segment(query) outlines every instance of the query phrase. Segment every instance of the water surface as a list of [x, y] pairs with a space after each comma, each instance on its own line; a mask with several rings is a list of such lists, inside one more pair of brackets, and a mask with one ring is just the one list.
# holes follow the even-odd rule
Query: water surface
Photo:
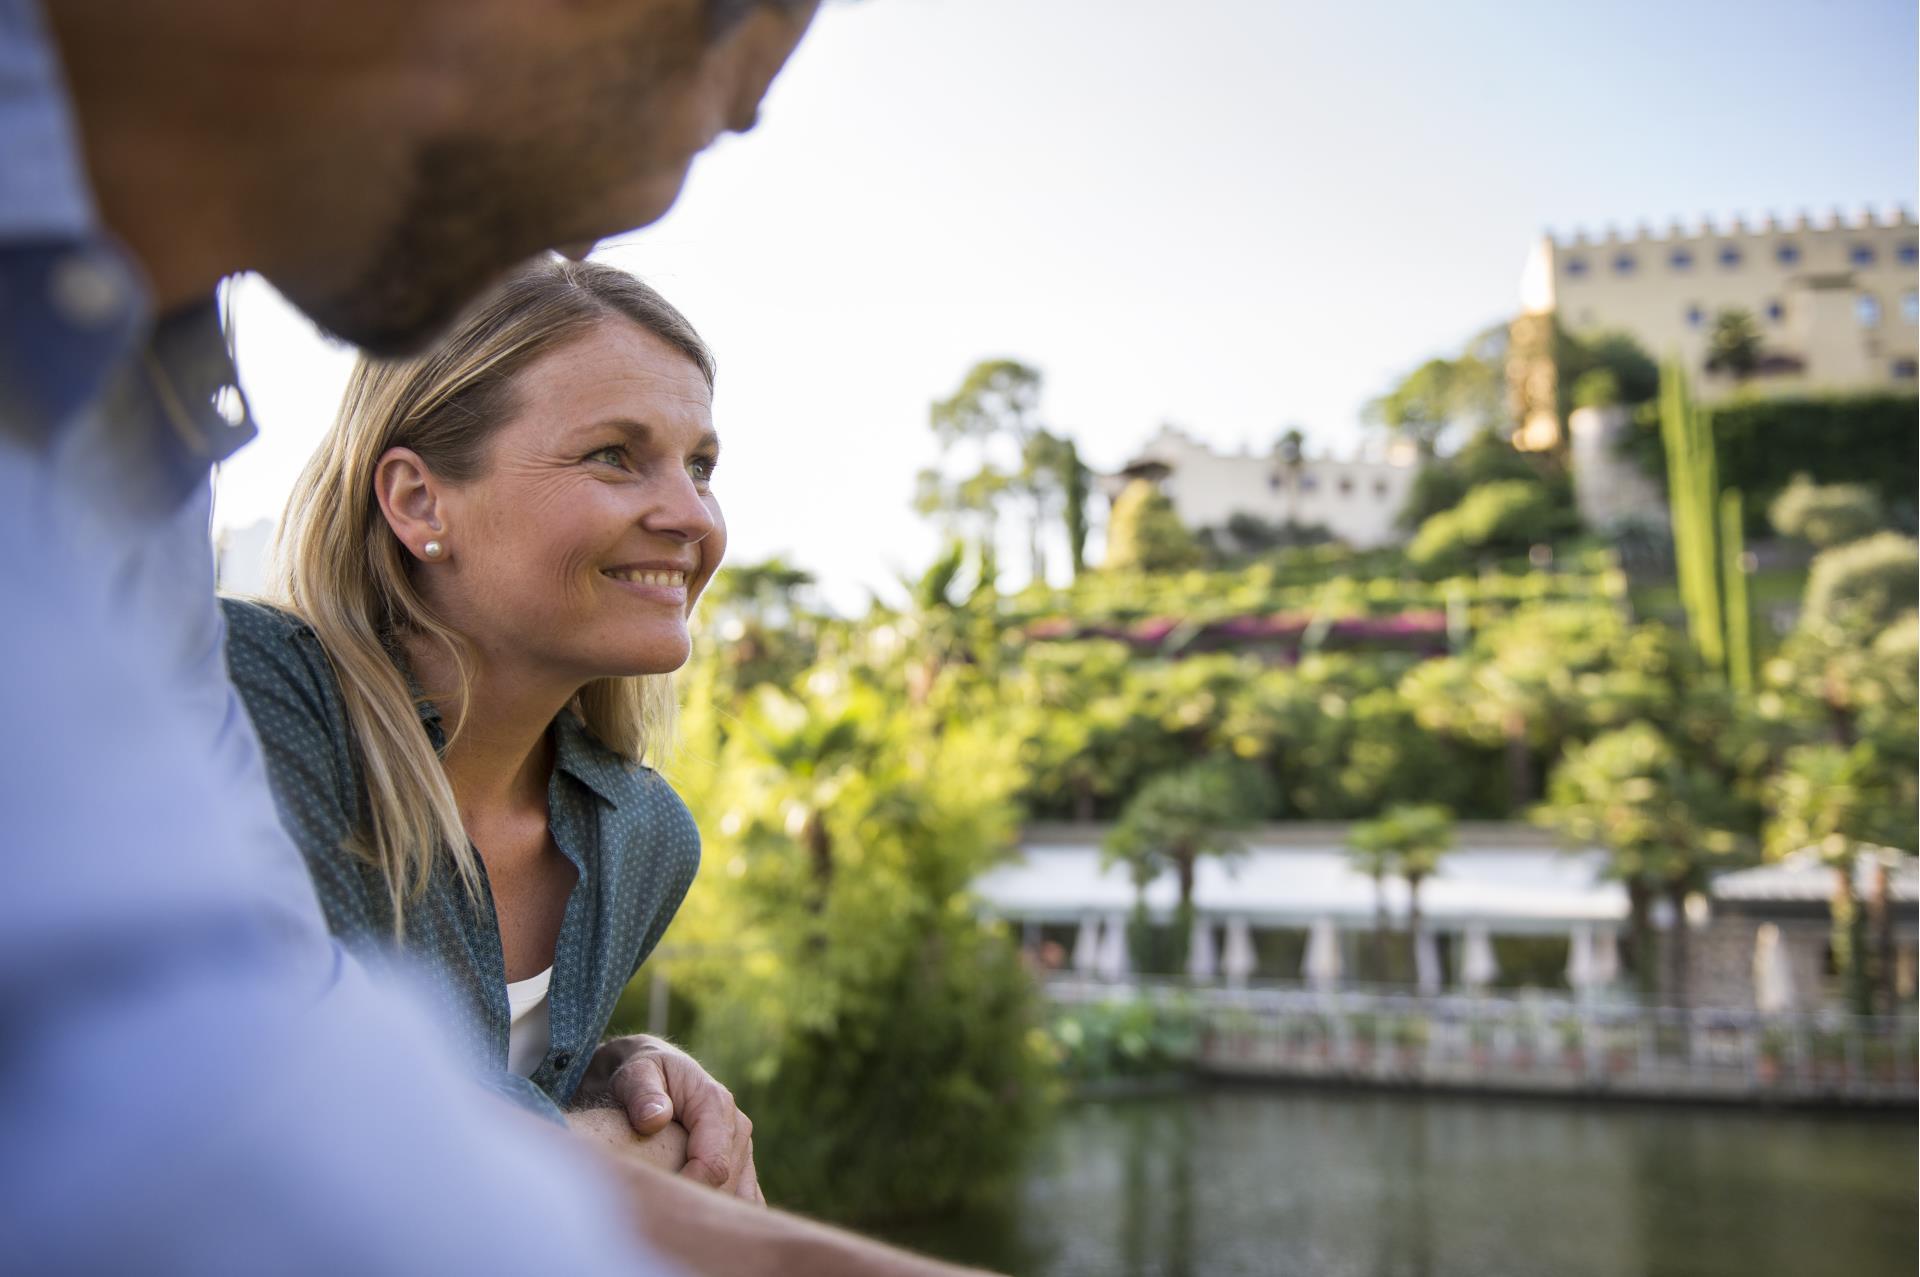
[[1916, 1270], [1916, 1126], [1910, 1117], [1821, 1116], [1711, 1109], [1607, 1106], [1350, 1092], [1234, 1088], [1072, 1105], [1048, 1132], [1010, 1208], [893, 1233], [899, 1241], [947, 1257], [1030, 1277], [1575, 1277], [1911, 1277]]

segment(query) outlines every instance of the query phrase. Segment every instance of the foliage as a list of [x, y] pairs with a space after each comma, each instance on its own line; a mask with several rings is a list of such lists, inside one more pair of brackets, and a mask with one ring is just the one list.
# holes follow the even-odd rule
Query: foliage
[[[1693, 401], [1686, 376], [1677, 361], [1670, 361], [1661, 374], [1660, 419], [1667, 460], [1669, 507], [1675, 551], [1675, 564], [1690, 637], [1703, 662], [1711, 669], [1728, 668], [1729, 631], [1734, 601], [1728, 597], [1738, 563], [1729, 564], [1722, 524], [1722, 496], [1710, 415]], [[1744, 665], [1733, 676], [1743, 686], [1751, 677]]]
[[1560, 393], [1559, 413], [1563, 422], [1572, 407], [1621, 404], [1632, 407], [1653, 400], [1659, 391], [1659, 371], [1656, 363], [1631, 335], [1623, 332], [1600, 332], [1579, 337], [1558, 328], [1555, 339], [1555, 355]]
[[1873, 847], [1915, 848], [1912, 771], [1890, 766], [1870, 742], [1861, 741], [1848, 748], [1828, 743], [1798, 746], [1790, 751], [1768, 787], [1769, 808], [1774, 813], [1766, 829], [1766, 848], [1770, 856], [1783, 857], [1808, 849], [1835, 871], [1836, 883], [1832, 899], [1832, 952], [1854, 1010], [1864, 1015], [1872, 1010], [1864, 921], [1855, 886], [1855, 864], [1863, 852]]
[[1569, 749], [1550, 781], [1547, 802], [1536, 813], [1540, 820], [1577, 841], [1607, 848], [1614, 877], [1662, 886], [1698, 887], [1709, 869], [1739, 855], [1745, 848], [1722, 781], [1705, 768], [1689, 762], [1658, 729], [1641, 720]]
[[1434, 574], [1462, 570], [1478, 557], [1523, 554], [1533, 544], [1550, 542], [1572, 533], [1577, 521], [1568, 507], [1553, 500], [1544, 487], [1523, 481], [1501, 481], [1474, 488], [1457, 507], [1434, 516], [1423, 523], [1406, 550], [1409, 562]]
[[1768, 518], [1774, 529], [1784, 536], [1795, 538], [1821, 550], [1862, 538], [1887, 526], [1879, 496], [1867, 485], [1856, 483], [1819, 485], [1803, 473], [1797, 474], [1768, 507]]
[[1181, 523], [1168, 498], [1155, 485], [1144, 479], [1132, 479], [1114, 500], [1109, 522], [1108, 549], [1104, 565], [1110, 571], [1159, 573], [1199, 566], [1201, 555], [1197, 542]]
[[[1913, 394], [1872, 394], [1808, 397], [1741, 397], [1715, 405], [1711, 424], [1721, 480], [1747, 494], [1755, 518], [1748, 531], [1765, 532], [1764, 512], [1797, 475], [1821, 484], [1858, 483], [1875, 491], [1894, 526], [1911, 530], [1914, 519], [1916, 480], [1920, 473], [1920, 432], [1914, 428], [1920, 405]], [[1637, 414], [1622, 449], [1651, 476], [1664, 479], [1665, 459], [1656, 418]]]
[[851, 1218], [879, 1218], [971, 1200], [1003, 1187], [1047, 1098], [1050, 1049], [1039, 1027], [1035, 992], [1005, 933], [980, 921], [967, 888], [1011, 844], [1016, 811], [1008, 800], [1018, 775], [1011, 741], [943, 695], [965, 698], [964, 673], [941, 679], [922, 709], [907, 709], [895, 690], [903, 671], [854, 667], [810, 673], [792, 694], [763, 686], [701, 751], [712, 764], [684, 785], [708, 840], [700, 912], [675, 927], [674, 942], [690, 954], [671, 969], [698, 1009], [691, 1046], [754, 1115], [762, 1179], [785, 1203]]
[[1453, 812], [1437, 804], [1397, 805], [1386, 810], [1378, 819], [1357, 824], [1349, 834], [1349, 849], [1357, 864], [1370, 876], [1397, 875], [1415, 883], [1433, 874], [1455, 840]]
[[1551, 460], [1522, 453], [1497, 431], [1482, 431], [1452, 455], [1433, 459], [1419, 469], [1410, 487], [1407, 501], [1397, 517], [1398, 525], [1412, 531], [1434, 515], [1454, 508], [1475, 488], [1495, 482], [1511, 480], [1535, 482], [1545, 485], [1556, 500], [1571, 505], [1571, 487], [1564, 470]]
[[[1136, 932], [1145, 932], [1144, 890], [1165, 868], [1174, 871], [1178, 886], [1178, 903], [1169, 953], [1160, 965], [1175, 965], [1184, 959], [1193, 921], [1193, 899], [1197, 863], [1203, 855], [1229, 856], [1242, 849], [1236, 831], [1250, 824], [1262, 810], [1258, 775], [1233, 760], [1210, 759], [1153, 776], [1125, 805], [1103, 848], [1104, 859], [1127, 864], [1141, 897], [1136, 907]], [[1135, 960], [1143, 970], [1152, 965], [1142, 953]]]
[[1919, 548], [1912, 538], [1893, 532], [1885, 532], [1824, 551], [1815, 557], [1809, 574], [1803, 617], [1811, 623], [1835, 622], [1870, 631], [1879, 629], [1900, 613], [1913, 610], [1916, 604], [1916, 579], [1920, 572]]
[[1365, 418], [1413, 441], [1423, 457], [1432, 458], [1451, 430], [1463, 425], [1478, 431], [1504, 431], [1510, 424], [1505, 392], [1505, 324], [1478, 333], [1456, 359], [1432, 358], [1403, 377], [1391, 390], [1371, 402], [1365, 410]]
[[1076, 573], [1081, 566], [1087, 527], [1086, 510], [1089, 477], [1072, 440], [1046, 430], [1038, 416], [1044, 376], [1035, 368], [1008, 358], [976, 363], [953, 394], [932, 404], [928, 418], [945, 460], [964, 449], [973, 463], [956, 476], [934, 467], [919, 475], [916, 509], [944, 519], [952, 531], [969, 524], [980, 543], [992, 541], [1000, 507], [1009, 502], [1022, 508], [1027, 526], [1030, 576], [1035, 580], [1045, 580], [1044, 533], [1057, 521], [1064, 529], [1071, 563]]
[[1192, 1064], [1199, 1046], [1198, 1025], [1190, 1009], [1179, 1005], [1164, 1005], [1143, 999], [1129, 999], [1063, 1008], [1055, 1014], [1050, 1029], [1065, 1077], [1080, 1083], [1158, 1076], [1181, 1070]]
[[[1741, 863], [1748, 845], [1737, 829], [1742, 820], [1723, 776], [1682, 753], [1654, 725], [1638, 721], [1569, 749], [1552, 774], [1546, 802], [1535, 809], [1535, 818], [1577, 844], [1596, 845], [1609, 852], [1609, 873], [1628, 884], [1633, 948], [1643, 989], [1649, 987], [1651, 940], [1647, 903], [1654, 895], [1665, 895], [1679, 916], [1687, 894], [1704, 886], [1710, 871]], [[1686, 998], [1685, 924], [1669, 928], [1667, 994], [1684, 1005]]]
[[1717, 312], [1708, 336], [1704, 367], [1709, 372], [1726, 374], [1738, 382], [1751, 376], [1759, 367], [1763, 353], [1761, 332], [1752, 314], [1741, 308], [1729, 308]]
[[1322, 545], [1335, 541], [1335, 535], [1323, 524], [1305, 524], [1293, 521], [1269, 521], [1241, 511], [1230, 516], [1221, 533], [1212, 538], [1216, 557], [1227, 562], [1241, 561], [1279, 549]]

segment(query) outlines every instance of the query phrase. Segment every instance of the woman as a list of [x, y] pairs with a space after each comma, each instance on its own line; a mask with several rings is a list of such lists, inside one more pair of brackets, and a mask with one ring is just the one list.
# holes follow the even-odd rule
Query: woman
[[[429, 355], [357, 365], [335, 424], [299, 480], [282, 526], [274, 607], [227, 599], [229, 668], [257, 729], [282, 817], [307, 860], [330, 926], [345, 944], [376, 965], [404, 952], [486, 1079], [549, 1117], [575, 1097], [591, 1067], [598, 1082], [651, 1046], [599, 1043], [620, 992], [671, 920], [698, 868], [699, 837], [685, 805], [643, 760], [661, 748], [673, 714], [668, 675], [689, 656], [688, 614], [722, 558], [726, 533], [711, 485], [719, 445], [711, 424], [712, 357], [687, 321], [647, 285], [603, 265], [551, 260], [516, 273]], [[735, 1115], [725, 1091], [698, 1073], [696, 1105]], [[730, 1154], [696, 1131], [692, 1151], [712, 1173]], [[743, 1177], [744, 1117], [731, 1157]], [[652, 1065], [698, 1072], [684, 1056]]]

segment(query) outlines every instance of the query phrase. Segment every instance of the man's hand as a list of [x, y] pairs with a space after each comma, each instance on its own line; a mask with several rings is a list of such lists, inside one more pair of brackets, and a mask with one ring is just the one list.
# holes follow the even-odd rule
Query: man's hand
[[687, 1161], [680, 1174], [764, 1206], [752, 1159], [751, 1122], [735, 1105], [732, 1094], [684, 1052], [661, 1039], [642, 1034], [613, 1039], [599, 1047], [583, 1084], [603, 1089], [626, 1114], [635, 1132], [649, 1136], [676, 1120], [687, 1130]]

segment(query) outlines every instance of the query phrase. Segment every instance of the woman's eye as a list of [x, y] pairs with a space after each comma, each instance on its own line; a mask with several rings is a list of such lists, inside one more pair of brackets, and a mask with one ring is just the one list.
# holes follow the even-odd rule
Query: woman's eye
[[689, 470], [698, 483], [711, 483], [718, 464], [718, 458], [709, 456], [693, 458], [689, 463]]
[[608, 445], [589, 454], [585, 460], [594, 461], [603, 461], [608, 464], [625, 468], [627, 461], [627, 453], [625, 448], [619, 445]]

